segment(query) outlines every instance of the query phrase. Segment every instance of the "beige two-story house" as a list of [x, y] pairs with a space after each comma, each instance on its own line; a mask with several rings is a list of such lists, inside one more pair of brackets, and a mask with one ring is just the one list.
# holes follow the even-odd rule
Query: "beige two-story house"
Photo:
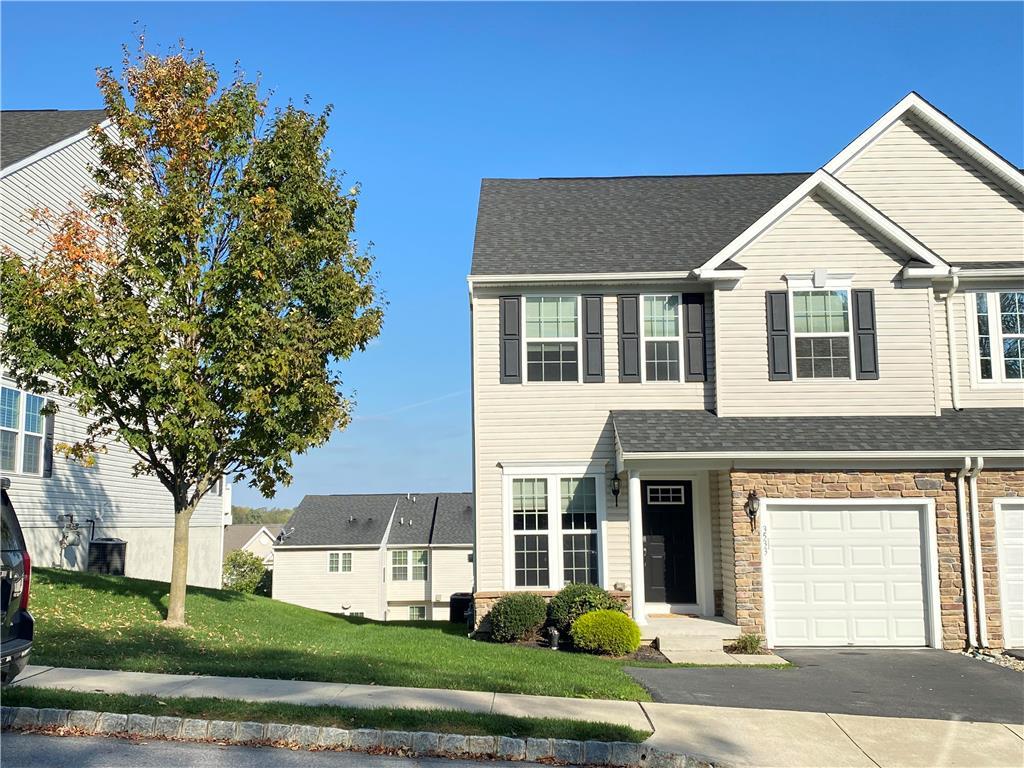
[[520, 589], [552, 593], [568, 582], [588, 581], [623, 594], [637, 622], [646, 627], [680, 613], [714, 618], [738, 631], [762, 633], [770, 646], [1024, 647], [1024, 174], [918, 95], [910, 94], [816, 172], [797, 174], [483, 180], [469, 288], [472, 318], [476, 611], [480, 620], [499, 594]]

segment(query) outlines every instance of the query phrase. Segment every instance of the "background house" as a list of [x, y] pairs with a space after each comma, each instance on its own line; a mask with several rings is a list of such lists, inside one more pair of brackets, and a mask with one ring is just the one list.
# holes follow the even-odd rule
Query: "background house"
[[306, 496], [285, 526], [282, 539], [274, 546], [273, 598], [320, 610], [380, 620], [447, 619], [451, 594], [474, 591], [472, 494], [466, 493], [419, 493], [402, 495], [392, 494]]
[[279, 524], [233, 524], [224, 527], [224, 555], [237, 550], [244, 550], [259, 557], [267, 568], [272, 568], [274, 559], [273, 547], [278, 536], [283, 531], [283, 526]]
[[[137, 459], [124, 445], [112, 440], [89, 468], [54, 453], [55, 446], [84, 440], [89, 423], [67, 399], [53, 396], [59, 409], [54, 417], [41, 416], [44, 399], [22, 391], [0, 370], [0, 472], [11, 479], [10, 496], [16, 508], [34, 565], [80, 569], [87, 568], [91, 539], [114, 538], [125, 540], [124, 575], [167, 581], [170, 577], [173, 530], [173, 506], [170, 494], [154, 477], [131, 474]], [[88, 168], [99, 160], [88, 131], [106, 118], [102, 110], [21, 110], [0, 112], [0, 245], [28, 259], [46, 247], [46, 234], [30, 221], [31, 209], [47, 208], [58, 214], [71, 201], [83, 201], [83, 191], [95, 187]], [[191, 521], [188, 583], [215, 587], [221, 585], [222, 526], [230, 517], [231, 484], [221, 483], [202, 500]], [[71, 524], [79, 526], [77, 534], [64, 534]], [[0, 333], [6, 327], [0, 318]]]

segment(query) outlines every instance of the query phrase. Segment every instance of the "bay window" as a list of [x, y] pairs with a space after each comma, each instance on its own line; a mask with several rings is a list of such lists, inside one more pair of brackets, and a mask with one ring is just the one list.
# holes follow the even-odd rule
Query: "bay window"
[[983, 382], [1001, 382], [1008, 383], [1024, 381], [1024, 292], [1020, 291], [1002, 292], [979, 292], [974, 295], [974, 369], [976, 377]]

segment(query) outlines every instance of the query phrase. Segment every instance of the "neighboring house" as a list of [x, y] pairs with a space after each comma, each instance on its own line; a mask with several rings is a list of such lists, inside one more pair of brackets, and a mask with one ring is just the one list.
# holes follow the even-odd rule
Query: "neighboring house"
[[627, 593], [637, 623], [664, 626], [657, 613], [715, 615], [778, 646], [1024, 646], [1024, 174], [916, 94], [909, 95], [815, 173], [601, 178], [485, 179], [482, 185], [471, 275], [477, 615], [482, 617], [500, 593], [528, 589], [550, 594], [569, 581], [586, 581]]
[[[35, 566], [85, 569], [89, 558], [90, 538], [119, 538], [126, 541], [124, 573], [133, 577], [170, 580], [174, 511], [170, 494], [154, 477], [131, 475], [136, 458], [122, 443], [110, 442], [95, 458], [95, 465], [88, 468], [54, 453], [55, 445], [74, 443], [85, 438], [89, 420], [80, 416], [71, 402], [55, 396], [59, 409], [55, 416], [41, 416], [44, 399], [22, 391], [0, 370], [0, 472], [11, 479], [11, 493]], [[84, 205], [83, 192], [94, 186], [88, 167], [99, 160], [88, 131], [106, 118], [101, 110], [31, 110], [0, 112], [0, 245], [28, 259], [46, 247], [46, 234], [30, 221], [30, 209], [48, 208], [58, 213], [72, 201]], [[191, 584], [216, 587], [221, 584], [222, 526], [225, 514], [230, 514], [230, 485], [222, 483], [200, 504], [192, 519], [188, 578]], [[64, 531], [71, 523], [80, 526], [77, 533], [66, 538]]]
[[283, 530], [283, 526], [279, 524], [232, 524], [224, 527], [224, 539], [223, 550], [225, 556], [236, 550], [243, 550], [259, 557], [266, 567], [272, 569], [274, 560], [273, 548], [277, 538]]
[[473, 514], [471, 493], [423, 493], [419, 494], [307, 495], [296, 509], [274, 551], [273, 598], [324, 611], [379, 620], [447, 620], [451, 594], [473, 592]]

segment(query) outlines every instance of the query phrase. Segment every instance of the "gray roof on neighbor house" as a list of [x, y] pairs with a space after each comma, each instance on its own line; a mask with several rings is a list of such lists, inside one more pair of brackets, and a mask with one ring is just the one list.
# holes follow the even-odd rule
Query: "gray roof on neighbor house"
[[394, 522], [388, 543], [415, 545], [444, 544], [471, 544], [473, 540], [472, 493], [416, 493], [406, 494], [373, 494], [306, 495], [284, 528], [292, 531], [283, 542], [282, 546], [380, 546], [394, 510]]
[[0, 114], [0, 168], [5, 168], [65, 139], [80, 133], [105, 119], [107, 113], [103, 110], [3, 110]]
[[252, 539], [262, 528], [266, 527], [272, 537], [276, 537], [281, 531], [283, 526], [279, 524], [271, 524], [241, 524], [225, 526], [224, 531], [224, 554], [240, 549]]
[[474, 536], [472, 498], [472, 493], [443, 493], [439, 494], [412, 495], [412, 500], [400, 496], [389, 538], [388, 545], [472, 545]]
[[984, 453], [994, 451], [1018, 451], [1024, 457], [1024, 408], [986, 408], [957, 411], [944, 409], [940, 416], [887, 415], [883, 416], [821, 416], [721, 417], [704, 410], [655, 410], [613, 411], [611, 415], [618, 443], [624, 453], [692, 453], [715, 452], [731, 453], [794, 452], [938, 451], [945, 452]]
[[805, 173], [776, 174], [583, 178], [487, 179], [482, 180], [471, 274], [483, 275], [689, 271], [702, 265], [809, 176]]

